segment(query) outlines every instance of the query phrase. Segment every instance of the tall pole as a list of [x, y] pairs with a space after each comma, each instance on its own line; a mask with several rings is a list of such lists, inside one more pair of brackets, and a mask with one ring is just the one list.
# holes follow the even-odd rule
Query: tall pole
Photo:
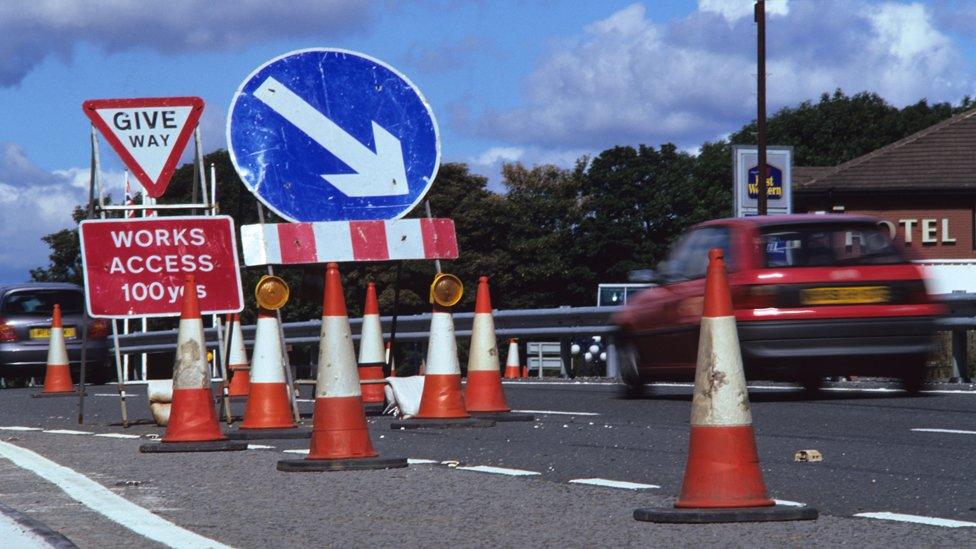
[[767, 215], [767, 178], [766, 123], [766, 77], [765, 18], [765, 11], [764, 0], [757, 0], [754, 13], [757, 26], [757, 137], [758, 159], [758, 215]]

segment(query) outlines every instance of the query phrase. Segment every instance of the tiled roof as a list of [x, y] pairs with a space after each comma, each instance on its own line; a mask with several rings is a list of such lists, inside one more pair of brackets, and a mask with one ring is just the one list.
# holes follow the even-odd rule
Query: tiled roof
[[813, 167], [796, 167], [793, 171], [795, 192], [802, 193], [829, 191], [907, 190], [920, 191], [935, 190], [976, 189], [976, 108], [955, 116], [872, 152], [831, 168]]

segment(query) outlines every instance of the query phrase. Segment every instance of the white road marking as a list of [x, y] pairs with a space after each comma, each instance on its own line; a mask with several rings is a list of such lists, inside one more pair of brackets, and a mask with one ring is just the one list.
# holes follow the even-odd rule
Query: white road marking
[[961, 434], [976, 435], [976, 431], [968, 430], [942, 429], [936, 428], [912, 428], [911, 431], [916, 432], [946, 433], [949, 434]]
[[599, 416], [599, 413], [587, 412], [558, 411], [547, 410], [512, 410], [512, 412], [521, 413], [539, 414], [558, 415], [583, 416]]
[[20, 426], [0, 426], [0, 430], [11, 431], [41, 431], [41, 428]]
[[796, 507], [804, 507], [807, 505], [804, 503], [787, 500], [773, 499], [776, 505]]
[[408, 464], [436, 464], [439, 462], [435, 460], [426, 459], [408, 458], [407, 460]]
[[285, 453], [298, 454], [305, 455], [309, 454], [311, 450], [305, 449], [290, 449], [282, 451]]
[[138, 435], [127, 434], [119, 433], [100, 433], [94, 435], [97, 437], [111, 438], [120, 439], [137, 439], [142, 438]]
[[247, 449], [252, 450], [258, 450], [273, 449], [276, 447], [275, 446], [259, 444], [250, 444], [250, 442], [247, 446]]
[[857, 517], [922, 524], [951, 528], [976, 527], [976, 523], [942, 518], [913, 515], [888, 512], [868, 512], [853, 515]]
[[54, 462], [34, 452], [9, 443], [0, 441], [0, 455], [18, 466], [35, 474], [60, 488], [65, 494], [105, 517], [142, 536], [173, 548], [227, 548], [228, 546], [185, 529], [125, 499], [85, 476], [69, 468]]
[[314, 403], [316, 399], [299, 398], [295, 400], [297, 401], [295, 402], [308, 403]]
[[462, 470], [486, 473], [513, 476], [531, 476], [540, 475], [541, 473], [533, 471], [479, 465], [477, 466], [464, 466], [455, 468], [458, 470]]
[[95, 433], [88, 431], [83, 431], [64, 429], [52, 429], [50, 430], [43, 430], [44, 433], [55, 434], [83, 435], [91, 435]]
[[611, 480], [599, 478], [586, 478], [584, 479], [573, 479], [568, 481], [569, 483], [590, 485], [635, 490], [660, 488], [659, 485], [636, 483], [632, 482]]

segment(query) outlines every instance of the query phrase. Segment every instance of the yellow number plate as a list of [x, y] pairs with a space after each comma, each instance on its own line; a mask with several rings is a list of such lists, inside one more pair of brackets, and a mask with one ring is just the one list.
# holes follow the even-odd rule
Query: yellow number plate
[[863, 287], [831, 287], [803, 289], [800, 293], [800, 300], [803, 305], [832, 305], [855, 304], [871, 304], [886, 303], [890, 301], [890, 288], [883, 286], [865, 286]]
[[[50, 338], [50, 328], [31, 328], [29, 334], [32, 339], [46, 339]], [[74, 327], [67, 327], [63, 329], [64, 338], [68, 339], [76, 337], [76, 331]]]

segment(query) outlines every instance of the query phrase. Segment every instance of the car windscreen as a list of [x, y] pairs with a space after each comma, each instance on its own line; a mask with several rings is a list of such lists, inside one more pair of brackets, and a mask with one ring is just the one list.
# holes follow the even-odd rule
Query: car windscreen
[[761, 235], [764, 263], [767, 268], [840, 266], [853, 265], [876, 265], [904, 263], [908, 261], [890, 239], [887, 229], [870, 223], [851, 224], [816, 223], [805, 225], [766, 226], [761, 228]]
[[81, 314], [83, 310], [83, 294], [79, 291], [64, 289], [26, 289], [11, 291], [4, 296], [2, 307], [3, 314], [10, 316], [51, 316], [54, 304], [60, 304], [62, 313], [66, 315]]

